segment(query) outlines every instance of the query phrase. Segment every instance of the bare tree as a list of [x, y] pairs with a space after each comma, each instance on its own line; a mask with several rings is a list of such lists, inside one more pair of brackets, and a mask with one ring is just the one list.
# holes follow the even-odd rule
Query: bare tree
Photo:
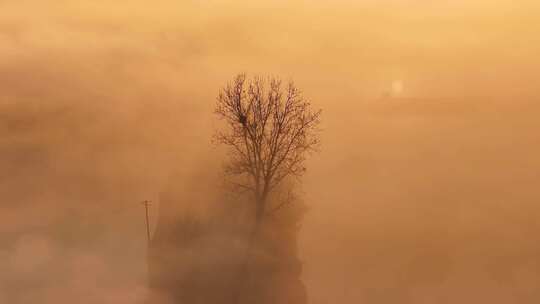
[[[310, 103], [303, 98], [301, 93], [291, 81], [285, 87], [278, 78], [264, 78], [258, 77], [248, 80], [245, 74], [237, 75], [233, 82], [222, 89], [219, 94], [215, 111], [219, 118], [225, 122], [225, 128], [215, 133], [215, 141], [226, 146], [229, 153], [229, 159], [225, 167], [225, 172], [229, 177], [229, 181], [240, 191], [247, 191], [253, 195], [255, 223], [248, 242], [246, 256], [239, 272], [238, 287], [234, 295], [234, 303], [239, 303], [243, 283], [247, 278], [247, 272], [251, 249], [264, 216], [267, 212], [270, 195], [289, 177], [301, 177], [305, 171], [305, 161], [308, 154], [319, 146], [318, 129], [321, 114], [321, 110], [312, 110]], [[285, 202], [271, 209], [276, 210], [283, 206]]]
[[256, 228], [260, 223], [267, 209], [269, 195], [288, 177], [301, 177], [305, 171], [305, 160], [309, 153], [319, 146], [318, 127], [320, 122], [321, 110], [313, 110], [311, 104], [303, 98], [301, 93], [292, 82], [284, 86], [279, 78], [264, 78], [258, 77], [248, 80], [245, 74], [240, 74], [235, 78], [233, 83], [228, 85], [219, 92], [215, 113], [225, 122], [226, 128], [215, 133], [215, 141], [228, 147], [229, 160], [225, 167], [225, 172], [233, 178], [229, 179], [239, 190], [248, 191], [253, 194], [255, 207]]

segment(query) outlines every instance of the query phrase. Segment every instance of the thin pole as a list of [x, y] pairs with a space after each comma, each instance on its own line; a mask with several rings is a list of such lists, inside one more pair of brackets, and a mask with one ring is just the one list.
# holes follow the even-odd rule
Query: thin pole
[[149, 219], [149, 213], [148, 208], [149, 210], [150, 201], [146, 200], [141, 203], [145, 206], [146, 222], [146, 226], [147, 234], [148, 244], [150, 244], [150, 236]]

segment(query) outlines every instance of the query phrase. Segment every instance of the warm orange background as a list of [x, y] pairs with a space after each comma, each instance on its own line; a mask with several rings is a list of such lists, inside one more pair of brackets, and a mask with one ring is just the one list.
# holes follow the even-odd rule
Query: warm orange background
[[[269, 1], [67, 1], [9, 0], [0, 2], [0, 233], [0, 262], [0, 303], [99, 303], [138, 303], [144, 294], [145, 245], [142, 207], [136, 203], [147, 198], [155, 201], [170, 176], [181, 176], [187, 182], [199, 176], [218, 174], [221, 152], [210, 145], [210, 137], [215, 124], [212, 110], [218, 90], [237, 73], [270, 74], [293, 80], [324, 114], [323, 150], [311, 159], [303, 190], [310, 209], [301, 231], [301, 250], [311, 303], [539, 303], [540, 247], [538, 243], [540, 144], [538, 90], [540, 86], [540, 4], [534, 0], [468, 1], [463, 0]], [[51, 281], [43, 288], [34, 288], [28, 281]], [[24, 299], [14, 296], [16, 290], [26, 290]], [[108, 276], [115, 284], [99, 281]], [[157, 203], [151, 214], [155, 220]]]

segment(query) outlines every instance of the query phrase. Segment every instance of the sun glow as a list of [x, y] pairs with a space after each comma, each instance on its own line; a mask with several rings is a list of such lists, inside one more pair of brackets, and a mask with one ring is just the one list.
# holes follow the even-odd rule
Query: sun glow
[[401, 95], [404, 89], [404, 86], [403, 81], [399, 80], [394, 80], [391, 84], [391, 92], [393, 96], [397, 96]]

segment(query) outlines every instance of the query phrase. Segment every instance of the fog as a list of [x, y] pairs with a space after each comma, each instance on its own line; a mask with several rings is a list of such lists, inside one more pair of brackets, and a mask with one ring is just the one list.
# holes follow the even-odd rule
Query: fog
[[159, 196], [172, 183], [185, 190], [186, 201], [175, 212], [193, 212], [190, 202], [194, 180], [209, 180], [206, 196], [217, 191], [224, 152], [210, 142], [217, 123], [212, 111], [218, 91], [238, 73], [274, 75], [293, 80], [316, 107], [323, 109], [322, 150], [310, 158], [302, 187], [303, 200], [309, 208], [300, 231], [300, 254], [310, 303], [537, 303], [540, 299], [537, 285], [540, 279], [539, 245], [537, 241], [540, 155], [537, 89], [540, 85], [540, 40], [536, 39], [540, 5], [531, 0], [471, 1], [374, 0], [358, 1], [152, 1], [60, 1], [1, 1], [0, 6], [0, 194], [0, 303], [143, 303], [148, 293], [146, 281], [146, 237], [143, 200], [151, 200], [150, 215], [153, 230], [160, 211]]

